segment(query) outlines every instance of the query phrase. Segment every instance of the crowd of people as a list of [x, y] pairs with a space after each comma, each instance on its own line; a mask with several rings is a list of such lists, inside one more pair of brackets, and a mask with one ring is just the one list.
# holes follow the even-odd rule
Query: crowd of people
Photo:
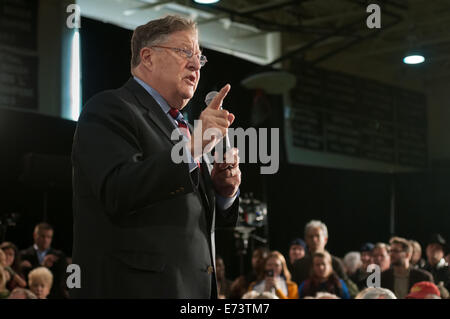
[[349, 252], [342, 259], [333, 255], [325, 249], [328, 239], [328, 228], [322, 221], [312, 220], [305, 227], [304, 236], [305, 240], [298, 238], [292, 241], [289, 248], [288, 263], [280, 252], [261, 247], [256, 248], [252, 255], [252, 270], [248, 274], [240, 276], [231, 282], [225, 276], [223, 259], [217, 257], [222, 267], [218, 280], [221, 298], [268, 299], [405, 299], [449, 299], [450, 280], [449, 257], [446, 241], [440, 234], [433, 234], [427, 243], [425, 253], [426, 259], [422, 259], [422, 248], [418, 242], [399, 237], [392, 237], [388, 243], [364, 243], [359, 251]]
[[68, 293], [66, 283], [66, 269], [71, 260], [61, 251], [51, 247], [54, 231], [52, 226], [47, 223], [40, 223], [34, 227], [33, 238], [33, 245], [23, 250], [19, 250], [14, 243], [6, 241], [0, 244], [0, 299], [61, 299], [68, 298]]
[[[312, 220], [305, 226], [304, 239], [296, 238], [290, 244], [287, 259], [278, 251], [270, 251], [265, 247], [257, 247], [252, 253], [252, 270], [248, 273], [240, 276], [233, 281], [226, 277], [224, 260], [220, 256], [216, 256], [216, 275], [220, 298], [235, 299], [408, 299], [449, 299], [450, 279], [449, 256], [446, 241], [440, 234], [432, 235], [426, 245], [424, 260], [421, 246], [417, 241], [396, 237], [391, 238], [388, 243], [364, 243], [358, 251], [349, 252], [342, 259], [327, 252], [328, 228], [322, 221]], [[0, 244], [0, 298], [17, 299], [53, 299], [69, 298], [66, 283], [66, 269], [71, 260], [61, 251], [51, 247], [54, 231], [51, 225], [41, 222], [34, 229], [33, 236], [34, 244], [26, 249], [20, 251], [14, 243], [6, 241]]]

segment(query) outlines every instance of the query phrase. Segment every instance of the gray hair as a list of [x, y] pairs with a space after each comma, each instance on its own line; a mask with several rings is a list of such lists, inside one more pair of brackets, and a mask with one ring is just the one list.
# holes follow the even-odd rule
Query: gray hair
[[310, 228], [321, 228], [325, 237], [328, 238], [328, 233], [327, 226], [322, 222], [318, 220], [311, 220], [311, 221], [307, 223], [305, 227], [304, 233], [305, 239]]
[[391, 290], [384, 288], [372, 287], [370, 287], [363, 290], [356, 295], [355, 299], [398, 299], [395, 295]]
[[334, 294], [333, 294], [326, 292], [317, 292], [315, 299], [341, 299], [340, 297]]
[[348, 253], [344, 256], [343, 261], [345, 265], [348, 270], [348, 272], [353, 273], [362, 265], [361, 256], [360, 252], [353, 251]]
[[254, 290], [253, 290], [244, 294], [241, 299], [279, 299], [276, 295], [271, 292], [267, 291], [260, 293]]
[[176, 15], [169, 15], [163, 18], [149, 21], [147, 24], [138, 26], [133, 33], [131, 41], [131, 69], [133, 69], [139, 65], [140, 61], [140, 52], [142, 48], [163, 43], [172, 33], [180, 31], [191, 30], [196, 31], [197, 29], [196, 23], [192, 20], [187, 19]]

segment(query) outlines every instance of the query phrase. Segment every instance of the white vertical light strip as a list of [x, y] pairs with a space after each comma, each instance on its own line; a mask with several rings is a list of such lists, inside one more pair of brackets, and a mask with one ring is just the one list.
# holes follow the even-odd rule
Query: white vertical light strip
[[75, 121], [77, 121], [80, 113], [81, 105], [80, 107], [81, 95], [81, 87], [80, 82], [81, 78], [80, 65], [80, 38], [79, 31], [76, 29], [73, 35], [71, 44], [70, 79], [70, 118]]

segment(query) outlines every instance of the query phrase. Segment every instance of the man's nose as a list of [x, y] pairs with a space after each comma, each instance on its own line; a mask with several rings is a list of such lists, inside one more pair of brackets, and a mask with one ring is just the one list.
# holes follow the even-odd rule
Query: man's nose
[[197, 71], [200, 70], [201, 66], [200, 61], [200, 57], [198, 55], [194, 55], [189, 59], [189, 63], [188, 68], [193, 71]]

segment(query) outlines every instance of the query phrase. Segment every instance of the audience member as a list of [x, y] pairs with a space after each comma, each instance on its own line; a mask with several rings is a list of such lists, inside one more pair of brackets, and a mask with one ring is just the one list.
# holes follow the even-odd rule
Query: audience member
[[350, 295], [347, 286], [343, 280], [337, 276], [333, 269], [331, 255], [326, 251], [322, 251], [313, 253], [312, 258], [313, 267], [311, 276], [299, 285], [299, 297], [303, 298], [306, 296], [315, 296], [320, 291], [326, 292], [334, 294], [343, 299], [350, 299]]
[[53, 276], [49, 269], [45, 267], [38, 267], [29, 272], [28, 277], [28, 283], [31, 291], [36, 295], [38, 299], [46, 299], [50, 292], [53, 284]]
[[374, 244], [370, 242], [366, 242], [361, 246], [360, 251], [361, 256], [362, 268], [365, 271], [363, 272], [367, 272], [367, 268], [370, 264], [374, 263], [373, 260], [373, 250], [375, 247], [375, 245]]
[[361, 260], [361, 255], [359, 252], [353, 251], [355, 252], [350, 252], [345, 255], [343, 259], [343, 261], [347, 275], [351, 278], [353, 277], [358, 270], [360, 270], [363, 264]]
[[268, 255], [269, 251], [266, 247], [258, 247], [253, 251], [252, 256], [251, 262], [252, 266], [252, 270], [248, 274], [240, 276], [234, 280], [231, 286], [230, 299], [241, 299], [242, 297], [248, 290], [250, 283], [258, 279], [264, 271], [264, 264], [265, 260]]
[[291, 242], [289, 248], [289, 257], [288, 270], [292, 273], [294, 261], [302, 259], [305, 255], [306, 253], [306, 244], [301, 238], [297, 238], [292, 241]]
[[7, 286], [8, 290], [12, 291], [15, 287], [21, 287], [23, 288], [27, 286], [26, 282], [25, 277], [22, 272], [20, 264], [20, 258], [17, 246], [11, 242], [4, 242], [0, 244], [0, 248], [4, 253], [6, 258], [4, 268], [9, 272], [10, 278], [8, 282], [7, 281]]
[[16, 289], [12, 290], [8, 298], [9, 299], [37, 299], [37, 296], [29, 290], [28, 289], [20, 288], [14, 288]]
[[414, 240], [410, 240], [411, 246], [412, 244], [413, 251], [410, 262], [412, 268], [419, 269], [423, 269], [426, 263], [426, 262], [422, 257], [422, 249], [420, 243]]
[[218, 255], [216, 255], [216, 276], [217, 280], [218, 298], [221, 299], [228, 299], [230, 295], [230, 291], [232, 282], [226, 278], [225, 265], [225, 264], [222, 257]]
[[398, 299], [402, 299], [407, 295], [411, 287], [416, 283], [422, 281], [429, 281], [433, 282], [433, 276], [428, 272], [423, 270], [411, 268], [409, 263], [412, 252], [412, 248], [409, 241], [403, 238], [397, 237], [393, 237], [390, 241], [391, 248], [390, 251], [392, 268], [389, 269], [381, 273], [381, 287], [389, 289], [394, 292]]
[[22, 265], [25, 276], [32, 269], [42, 266], [47, 267], [52, 273], [54, 277], [54, 285], [48, 299], [53, 299], [68, 298], [68, 295], [66, 283], [66, 275], [67, 261], [64, 253], [51, 247], [54, 231], [52, 226], [47, 223], [41, 223], [35, 226], [33, 234], [34, 244], [30, 247], [22, 251], [21, 250]]
[[433, 234], [430, 239], [426, 248], [427, 262], [423, 269], [430, 272], [433, 275], [435, 284], [442, 282], [446, 289], [450, 291], [450, 272], [449, 265], [444, 258], [446, 249], [446, 242], [444, 238], [439, 234]]
[[[305, 257], [294, 262], [293, 267], [293, 281], [300, 284], [307, 279], [310, 275], [312, 267], [312, 255], [317, 252], [323, 252], [328, 241], [328, 231], [327, 227], [322, 221], [312, 220], [305, 227], [305, 240], [308, 248], [308, 252]], [[332, 265], [335, 272], [341, 279], [348, 280], [348, 276], [346, 275], [342, 261], [338, 258], [332, 255]]]
[[265, 260], [264, 267], [265, 272], [258, 279], [250, 284], [249, 290], [254, 290], [260, 293], [267, 291], [274, 293], [279, 299], [298, 299], [298, 288], [297, 284], [291, 281], [291, 275], [287, 267], [284, 256], [279, 251], [272, 251]]
[[357, 286], [359, 291], [366, 288], [366, 281], [369, 274], [367, 271], [369, 265], [374, 263], [373, 252], [375, 245], [369, 242], [362, 244], [360, 249], [361, 259], [361, 266], [352, 274], [348, 276]]
[[368, 287], [361, 291], [355, 298], [356, 299], [397, 299], [397, 298], [394, 293], [390, 290], [385, 288], [375, 287]]
[[7, 299], [10, 293], [8, 289], [6, 288], [7, 278], [7, 273], [3, 266], [1, 264], [0, 267], [0, 299]]
[[436, 285], [434, 283], [426, 281], [421, 281], [423, 282], [418, 282], [413, 285], [410, 290], [408, 295], [404, 298], [409, 299], [441, 299], [440, 291]]
[[390, 249], [389, 245], [388, 245], [384, 243], [377, 243], [374, 248], [373, 251], [373, 262], [380, 267], [381, 272], [385, 271], [389, 269], [391, 264]]

